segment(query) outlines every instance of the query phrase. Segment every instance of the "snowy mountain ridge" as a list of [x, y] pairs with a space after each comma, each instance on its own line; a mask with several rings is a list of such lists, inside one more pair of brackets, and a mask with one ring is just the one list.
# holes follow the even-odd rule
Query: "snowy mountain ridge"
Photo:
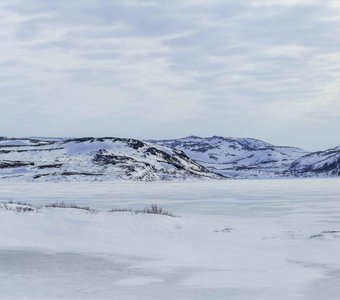
[[339, 176], [340, 162], [340, 146], [328, 150], [311, 153], [297, 147], [281, 146], [276, 146], [257, 139], [249, 138], [238, 138], [214, 136], [205, 138], [194, 136], [190, 136], [186, 138], [170, 140], [150, 141], [154, 143], [178, 149], [210, 170], [227, 177], [236, 178], [270, 178], [293, 177]]
[[124, 180], [139, 180], [143, 181], [197, 179], [250, 178], [314, 177], [340, 176], [340, 146], [331, 149], [311, 153], [295, 147], [278, 146], [259, 140], [251, 138], [235, 138], [215, 136], [205, 138], [196, 136], [190, 136], [185, 138], [165, 140], [153, 140], [143, 141], [134, 139], [110, 137], [96, 138], [91, 137], [81, 138], [12, 138], [0, 137], [0, 179], [39, 181]]

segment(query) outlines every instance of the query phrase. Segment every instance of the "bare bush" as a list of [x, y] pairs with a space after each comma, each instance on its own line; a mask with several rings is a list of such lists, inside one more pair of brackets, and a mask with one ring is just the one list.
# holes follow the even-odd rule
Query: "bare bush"
[[94, 212], [94, 210], [87, 206], [81, 206], [74, 204], [70, 203], [70, 204], [62, 202], [58, 202], [60, 203], [56, 203], [45, 205], [45, 207], [52, 208], [70, 208], [74, 209], [85, 210], [90, 212]]
[[328, 231], [323, 231], [320, 233], [311, 235], [309, 238], [310, 239], [316, 238], [320, 238], [325, 237], [325, 234], [336, 234], [340, 233], [340, 231], [336, 230], [326, 230]]
[[109, 211], [110, 212], [131, 212], [136, 213], [136, 210], [129, 208], [114, 208]]
[[6, 204], [12, 204], [17, 205], [28, 206], [33, 207], [32, 205], [26, 202], [16, 201], [10, 200], [7, 202], [3, 202]]
[[228, 233], [232, 232], [232, 228], [224, 228], [220, 230], [216, 229], [215, 232], [220, 233]]
[[27, 203], [19, 202], [14, 202], [11, 200], [7, 202], [0, 203], [0, 210], [5, 211], [11, 211], [20, 213], [31, 212], [35, 212], [38, 210], [31, 205]]
[[165, 210], [161, 207], [157, 205], [153, 204], [148, 208], [144, 208], [141, 212], [141, 213], [152, 214], [156, 214], [169, 216], [174, 217], [173, 213], [169, 211]]
[[123, 208], [118, 208], [112, 209], [108, 212], [131, 212], [137, 214], [154, 214], [163, 215], [171, 217], [175, 217], [175, 216], [172, 212], [168, 211], [157, 205], [153, 204], [151, 206], [143, 209], [139, 209]]

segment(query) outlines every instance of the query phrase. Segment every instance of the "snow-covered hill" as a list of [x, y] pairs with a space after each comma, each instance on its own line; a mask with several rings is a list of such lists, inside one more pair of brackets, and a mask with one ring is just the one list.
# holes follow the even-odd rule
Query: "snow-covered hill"
[[60, 140], [32, 139], [12, 139], [0, 138], [0, 178], [16, 178], [30, 180], [55, 181], [72, 180], [117, 180], [121, 179], [130, 180], [168, 180], [202, 178], [220, 179], [224, 177], [211, 172], [185, 155], [182, 151], [133, 139], [113, 138], [84, 138]]
[[290, 165], [297, 159], [309, 153], [299, 148], [289, 147], [277, 146], [258, 140], [250, 138], [227, 138], [216, 136], [206, 138], [191, 136], [183, 139], [170, 140], [152, 141], [157, 144], [181, 150], [189, 156], [212, 171], [229, 177], [238, 178], [260, 178], [281, 177], [290, 175]]
[[206, 138], [191, 136], [186, 138], [169, 140], [155, 140], [143, 141], [131, 139], [104, 137], [106, 138], [78, 138], [74, 139], [34, 138], [17, 139], [13, 138], [0, 138], [0, 178], [17, 178], [27, 180], [49, 181], [110, 180], [177, 180], [199, 178], [219, 179], [228, 178], [264, 178], [340, 176], [340, 147], [318, 152], [310, 153], [299, 148], [273, 145], [260, 140], [249, 138], [227, 138], [216, 136]]
[[309, 176], [313, 177], [318, 176], [340, 176], [340, 146], [324, 151], [314, 152], [304, 156], [294, 161], [291, 167], [291, 172], [297, 176]]

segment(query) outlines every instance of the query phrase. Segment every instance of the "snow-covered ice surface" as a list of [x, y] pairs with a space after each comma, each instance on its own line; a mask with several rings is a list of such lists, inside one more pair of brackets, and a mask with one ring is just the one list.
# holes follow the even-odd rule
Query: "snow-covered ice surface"
[[[0, 183], [0, 202], [15, 201], [27, 202], [37, 207], [57, 202], [73, 203], [94, 208], [96, 212], [66, 208], [41, 208], [36, 212], [17, 212], [10, 210], [0, 210], [0, 299], [200, 299], [340, 299], [340, 196], [339, 179], [292, 179], [288, 180], [249, 180], [178, 182], [54, 183]], [[142, 208], [153, 203], [157, 204], [181, 217], [174, 218], [161, 215], [136, 214], [129, 212], [108, 213], [111, 208]]]

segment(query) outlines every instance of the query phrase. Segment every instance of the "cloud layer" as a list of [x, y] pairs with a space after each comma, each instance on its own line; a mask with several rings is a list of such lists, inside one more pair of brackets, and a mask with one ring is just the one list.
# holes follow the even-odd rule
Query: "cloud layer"
[[41, 0], [2, 0], [0, 4], [0, 131], [0, 135], [18, 136], [31, 135], [51, 135], [66, 136], [93, 135], [128, 136], [140, 138], [156, 138], [179, 137], [192, 134], [201, 135], [249, 136], [256, 137], [275, 143], [296, 145], [309, 149], [329, 147], [339, 144], [340, 120], [340, 6], [336, 0], [251, 0], [247, 1], [223, 0], [148, 1], [70, 0], [49, 1]]

